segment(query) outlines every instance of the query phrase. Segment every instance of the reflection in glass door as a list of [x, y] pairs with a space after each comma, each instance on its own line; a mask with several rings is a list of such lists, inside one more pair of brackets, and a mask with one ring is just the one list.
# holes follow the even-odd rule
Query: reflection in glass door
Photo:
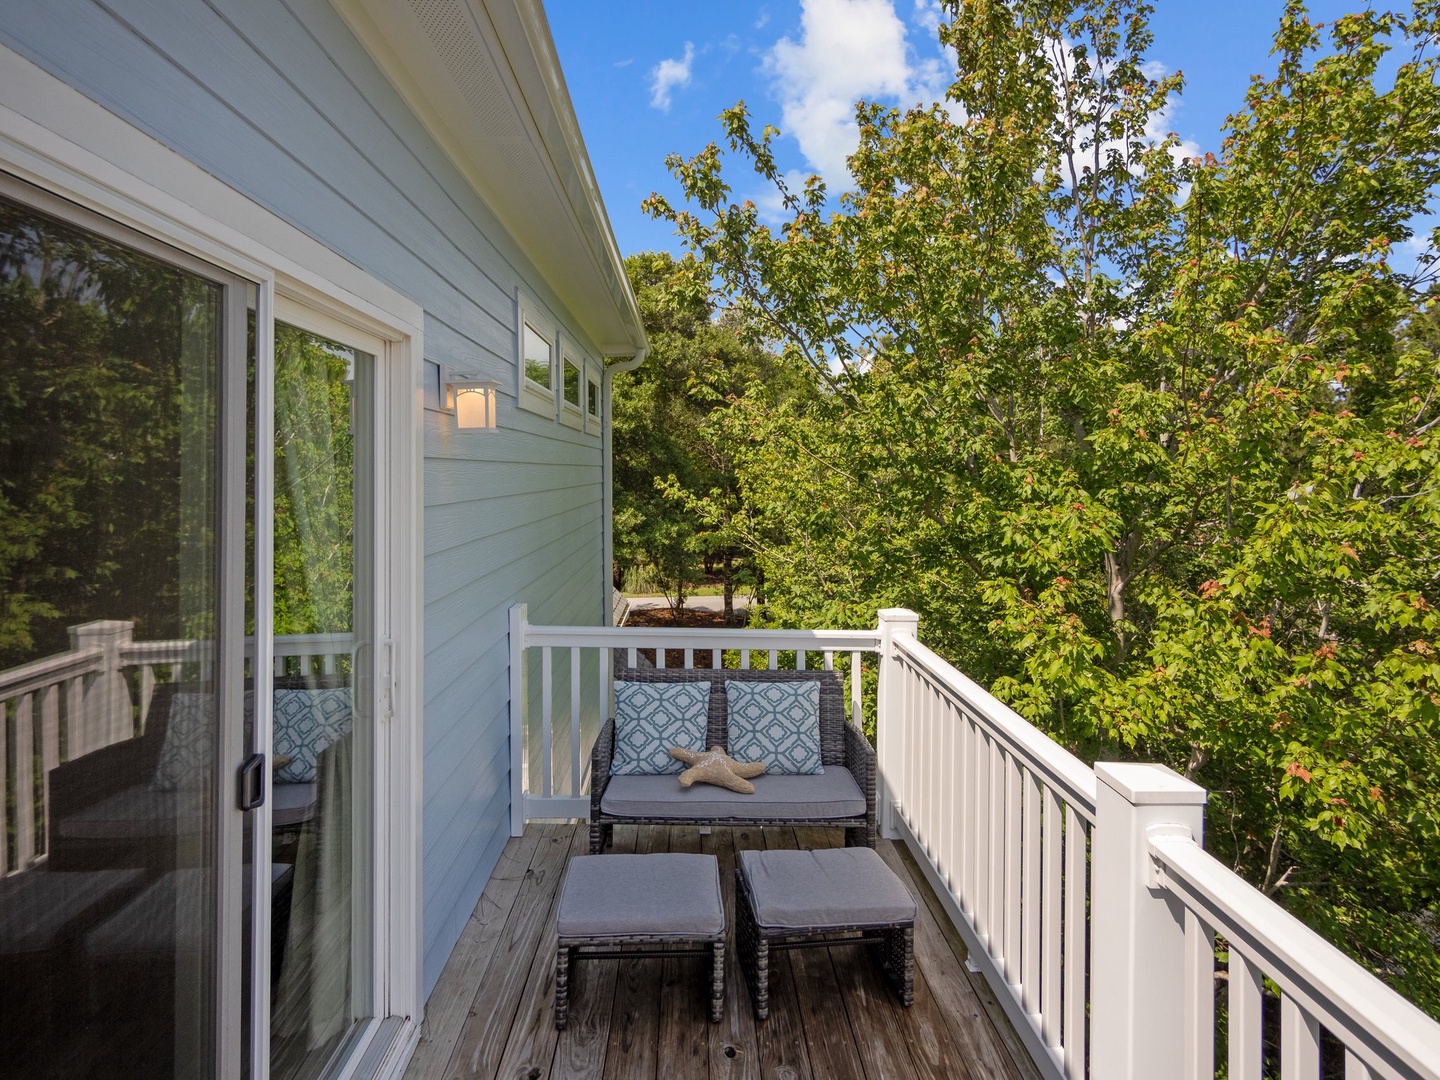
[[238, 839], [227, 749], [240, 743], [241, 487], [225, 477], [240, 472], [246, 284], [0, 176], [0, 797], [0, 1078], [200, 1078], [214, 1076], [239, 1030], [239, 1016], [221, 1004], [236, 994], [239, 921], [222, 926], [220, 914], [237, 900]]
[[374, 481], [375, 356], [284, 322], [275, 323], [274, 433], [274, 623], [272, 843], [271, 1074], [277, 1080], [306, 1080], [324, 1075], [336, 1063], [360, 1022], [374, 1015], [372, 967], [374, 731], [375, 604]]

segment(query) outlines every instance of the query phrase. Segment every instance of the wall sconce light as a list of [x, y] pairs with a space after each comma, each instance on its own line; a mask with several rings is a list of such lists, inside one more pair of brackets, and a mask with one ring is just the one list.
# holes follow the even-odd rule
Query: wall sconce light
[[492, 431], [497, 429], [498, 396], [498, 383], [457, 374], [452, 376], [447, 386], [448, 405], [454, 406], [457, 428], [461, 430], [485, 430]]

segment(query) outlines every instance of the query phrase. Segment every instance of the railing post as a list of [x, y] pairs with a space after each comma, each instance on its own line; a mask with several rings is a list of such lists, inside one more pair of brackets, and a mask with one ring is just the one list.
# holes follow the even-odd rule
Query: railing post
[[85, 688], [83, 713], [85, 732], [78, 744], [89, 751], [131, 738], [135, 735], [130, 700], [120, 662], [120, 648], [132, 642], [133, 621], [101, 620], [68, 627], [71, 652], [98, 648], [104, 653], [99, 672]]
[[880, 644], [877, 694], [876, 749], [878, 766], [877, 791], [879, 826], [882, 836], [888, 839], [896, 839], [900, 835], [895, 823], [895, 801], [890, 778], [899, 775], [905, 733], [902, 726], [905, 722], [903, 698], [904, 684], [900, 674], [899, 660], [893, 644], [894, 637], [904, 635], [915, 639], [918, 635], [918, 614], [905, 608], [891, 608], [878, 611], [878, 628]]
[[1202, 843], [1206, 790], [1159, 764], [1097, 763], [1096, 819], [1092, 845], [1091, 1075], [1109, 1080], [1144, 1080], [1185, 1076], [1184, 912], [1178, 900], [1158, 886], [1147, 839], [1156, 832], [1187, 835]]
[[528, 622], [528, 605], [516, 604], [509, 608], [510, 753], [511, 823], [511, 837], [518, 837], [523, 834], [525, 819], [525, 800], [524, 753], [528, 708], [525, 647]]

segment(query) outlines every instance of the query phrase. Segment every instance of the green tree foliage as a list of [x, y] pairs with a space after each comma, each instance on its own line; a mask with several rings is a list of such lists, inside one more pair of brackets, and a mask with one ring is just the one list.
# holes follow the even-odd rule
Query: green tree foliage
[[751, 581], [732, 524], [742, 510], [731, 447], [716, 419], [752, 385], [763, 386], [767, 394], [786, 396], [801, 392], [811, 384], [806, 370], [786, 365], [755, 341], [729, 312], [717, 315], [711, 303], [707, 276], [695, 259], [676, 261], [666, 253], [642, 253], [625, 259], [651, 346], [650, 356], [636, 371], [616, 376], [613, 391], [614, 511], [616, 559], [622, 567], [639, 564], [651, 567], [677, 610], [704, 560], [721, 568], [727, 617], [732, 611], [734, 586]]
[[275, 324], [276, 380], [274, 542], [275, 576], [274, 601], [274, 632], [278, 635], [347, 632], [353, 627], [354, 436], [352, 430], [352, 351], [288, 324]]
[[1088, 758], [1132, 756], [1167, 761], [1211, 790], [1207, 846], [1437, 1016], [1440, 974], [1434, 937], [1440, 886], [1440, 643], [1440, 460], [1435, 307], [1390, 259], [1440, 180], [1440, 102], [1433, 49], [1440, 22], [1433, 0], [1404, 15], [1368, 11], [1316, 26], [1298, 1], [1287, 4], [1274, 40], [1275, 74], [1251, 81], [1218, 153], [1186, 158], [1162, 121], [1182, 82], [1147, 65], [1149, 8], [1127, 0], [969, 0], [940, 31], [960, 61], [947, 104], [904, 112], [861, 103], [853, 189], [832, 202], [819, 179], [788, 190], [772, 153], [773, 127], [756, 132], [742, 103], [722, 116], [729, 149], [780, 189], [788, 220], [769, 229], [751, 202], [733, 202], [719, 146], [669, 162], [689, 205], [650, 199], [651, 212], [674, 222], [728, 304], [812, 366], [829, 391], [804, 407], [749, 396], [726, 415], [745, 510], [769, 539], [755, 549], [775, 606], [788, 620], [816, 622], [897, 602], [918, 608], [928, 640], [1066, 745]]
[[[0, 670], [68, 647], [66, 626], [97, 619], [133, 619], [137, 638], [170, 638], [210, 632], [203, 623], [213, 603], [213, 568], [204, 564], [211, 551], [212, 505], [204, 495], [213, 479], [219, 308], [217, 288], [184, 271], [7, 200], [0, 199]], [[176, 541], [181, 535], [191, 540], [187, 555]]]

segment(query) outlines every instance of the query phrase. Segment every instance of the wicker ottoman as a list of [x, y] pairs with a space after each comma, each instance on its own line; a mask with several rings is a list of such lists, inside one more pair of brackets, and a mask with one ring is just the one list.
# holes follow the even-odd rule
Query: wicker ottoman
[[723, 1012], [725, 915], [721, 896], [718, 862], [711, 854], [656, 853], [577, 856], [571, 859], [561, 888], [557, 918], [555, 1028], [564, 1030], [568, 1017], [569, 969], [572, 958], [630, 958], [706, 955], [712, 957], [710, 995], [711, 1021], [720, 1021]]
[[917, 908], [911, 894], [872, 848], [856, 847], [803, 851], [781, 850], [739, 852], [737, 871], [737, 948], [751, 988], [757, 1019], [769, 1017], [769, 956], [771, 949], [858, 943], [881, 946], [883, 967], [905, 1006], [913, 1004], [913, 929]]

